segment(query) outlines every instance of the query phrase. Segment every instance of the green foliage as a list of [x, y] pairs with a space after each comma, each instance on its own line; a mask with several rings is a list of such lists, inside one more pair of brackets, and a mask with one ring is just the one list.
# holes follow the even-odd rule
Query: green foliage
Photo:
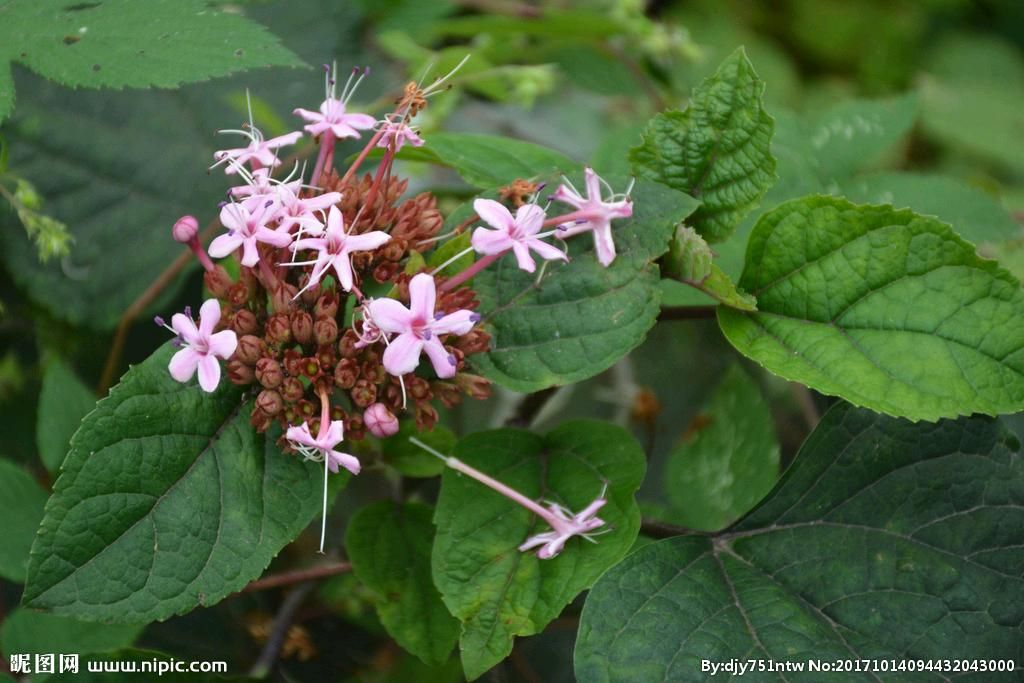
[[8, 461], [0, 459], [0, 517], [3, 521], [4, 529], [3, 542], [0, 546], [0, 576], [11, 581], [20, 582], [25, 581], [29, 553], [36, 530], [42, 517], [47, 495], [40, 485], [23, 469]]
[[36, 424], [37, 445], [41, 459], [50, 472], [57, 472], [67, 453], [71, 438], [86, 414], [94, 408], [96, 401], [95, 396], [74, 373], [72, 369], [61, 359], [55, 357], [49, 362], [44, 373]]
[[672, 520], [687, 527], [709, 531], [722, 529], [748, 511], [769, 492], [779, 476], [779, 447], [768, 407], [756, 383], [737, 365], [728, 369], [679, 445], [670, 454], [663, 485], [674, 512]]
[[539, 286], [535, 276], [518, 269], [509, 255], [475, 277], [472, 283], [481, 300], [481, 310], [489, 314], [485, 320], [492, 335], [491, 347], [487, 355], [473, 358], [483, 375], [495, 382], [516, 391], [529, 392], [582, 380], [601, 372], [638, 345], [655, 322], [658, 312], [658, 269], [652, 262], [666, 251], [674, 226], [692, 212], [697, 204], [692, 198], [654, 183], [639, 182], [633, 192], [635, 210], [632, 219], [616, 220], [612, 227], [618, 255], [609, 268], [598, 263], [588, 235], [570, 238], [570, 263], [550, 265]]
[[18, 61], [44, 77], [68, 86], [93, 88], [104, 87], [122, 88], [175, 87], [185, 82], [204, 80], [255, 67], [272, 66], [300, 66], [304, 63], [258, 24], [236, 14], [216, 10], [203, 0], [152, 0], [146, 3], [118, 0], [73, 4], [47, 0], [8, 0], [0, 9], [0, 121], [11, 112], [15, 91], [9, 75], [7, 61]]
[[293, 539], [319, 510], [322, 475], [318, 467], [281, 454], [270, 437], [255, 434], [237, 388], [226, 382], [212, 395], [193, 385], [181, 385], [168, 375], [167, 364], [173, 350], [168, 343], [141, 365], [134, 367], [86, 419], [74, 438], [33, 546], [23, 603], [77, 618], [131, 623], [157, 620], [217, 602], [259, 575], [284, 544]]
[[725, 273], [721, 268], [712, 262], [713, 253], [707, 244], [696, 231], [684, 225], [679, 225], [669, 247], [669, 253], [664, 262], [666, 274], [703, 292], [720, 303], [744, 310], [756, 310], [756, 300], [736, 287], [735, 283]]
[[490, 189], [507, 184], [519, 178], [533, 178], [574, 171], [579, 165], [563, 154], [536, 144], [520, 140], [490, 135], [462, 133], [436, 133], [429, 136], [425, 145], [419, 148], [406, 147], [397, 156], [403, 159], [425, 161], [453, 168], [468, 183], [477, 187]]
[[702, 203], [689, 222], [710, 242], [719, 242], [728, 238], [745, 215], [756, 206], [775, 178], [775, 160], [770, 151], [774, 120], [762, 109], [763, 82], [759, 80], [743, 50], [739, 49], [723, 62], [716, 73], [695, 90], [686, 110], [660, 113], [647, 125], [642, 144], [631, 151], [633, 169], [638, 175], [656, 180], [698, 198]]
[[996, 414], [1024, 409], [1024, 296], [1019, 283], [993, 262], [978, 258], [973, 247], [940, 221], [889, 207], [859, 206], [829, 196], [790, 201], [760, 219], [751, 237], [741, 286], [758, 297], [757, 313], [719, 309], [719, 322], [727, 338], [737, 349], [774, 373], [859, 405], [894, 415], [927, 420], [973, 413]]
[[[649, 680], [704, 681], [700, 659], [722, 662], [735, 658], [760, 657], [797, 662], [812, 659], [1019, 659], [1024, 654], [1018, 628], [1024, 617], [1024, 587], [1019, 570], [1024, 557], [1024, 479], [1018, 441], [1000, 422], [982, 417], [918, 425], [838, 404], [823, 419], [770, 497], [736, 526], [715, 537], [678, 537], [647, 545], [605, 574], [592, 589], [583, 612], [575, 656], [576, 677], [588, 681]], [[829, 680], [861, 681], [862, 673], [829, 673]]]
[[403, 420], [398, 433], [382, 442], [382, 449], [384, 461], [405, 476], [420, 478], [437, 476], [446, 468], [441, 460], [409, 441], [410, 437], [414, 436], [432, 448], [444, 454], [449, 454], [455, 446], [457, 438], [453, 432], [445, 426], [439, 425], [429, 432], [419, 433], [413, 420]]
[[434, 538], [434, 527], [431, 520], [433, 509], [429, 506], [417, 503], [398, 504], [383, 501], [361, 509], [350, 521], [346, 537], [346, 548], [357, 578], [377, 594], [376, 604], [377, 612], [384, 626], [400, 645], [429, 664], [445, 664], [459, 636], [459, 623], [447, 610], [431, 577], [431, 549]]
[[837, 104], [815, 117], [809, 135], [803, 130], [803, 137], [813, 151], [812, 158], [816, 161], [821, 177], [828, 180], [846, 177], [876, 162], [897, 145], [909, 132], [917, 116], [917, 102], [913, 94], [889, 99], [871, 100], [848, 100]]
[[561, 554], [547, 561], [516, 549], [529, 536], [544, 530], [543, 524], [524, 508], [451, 469], [444, 473], [435, 516], [437, 532], [433, 553], [433, 577], [448, 609], [463, 622], [460, 646], [466, 677], [475, 679], [510, 654], [514, 636], [539, 633], [562, 609], [626, 553], [638, 534], [640, 517], [633, 495], [641, 483], [645, 466], [643, 453], [631, 436], [620, 428], [601, 422], [579, 421], [566, 423], [543, 437], [524, 431], [508, 429], [483, 432], [463, 438], [453, 454], [464, 462], [503, 481], [530, 498], [553, 500], [576, 512], [592, 502], [607, 482], [607, 503], [599, 514], [612, 530], [595, 545], [578, 538], [570, 540]]
[[101, 624], [86, 622], [18, 607], [4, 619], [0, 635], [0, 648], [5, 653], [76, 653], [81, 655], [115, 650], [130, 646], [144, 629], [142, 624]]

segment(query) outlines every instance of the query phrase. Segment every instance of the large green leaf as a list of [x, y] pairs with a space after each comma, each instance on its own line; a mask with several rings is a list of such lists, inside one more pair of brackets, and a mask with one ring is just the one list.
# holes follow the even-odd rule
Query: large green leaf
[[674, 516], [672, 520], [691, 528], [713, 531], [727, 526], [749, 510], [767, 494], [777, 480], [779, 473], [779, 448], [770, 412], [757, 384], [737, 365], [728, 369], [683, 441], [669, 454], [664, 485]]
[[490, 135], [465, 133], [434, 133], [426, 138], [426, 144], [419, 148], [406, 147], [398, 156], [403, 159], [426, 161], [450, 167], [459, 173], [467, 183], [489, 190], [520, 178], [527, 179], [574, 171], [579, 165], [564, 154], [536, 144], [516, 139]]
[[[918, 425], [840, 404], [825, 416], [770, 497], [735, 527], [716, 537], [677, 537], [643, 547], [604, 575], [590, 592], [582, 617], [574, 662], [579, 681], [706, 681], [701, 662], [752, 658], [805, 663], [809, 660], [1021, 660], [1024, 650], [1020, 629], [1024, 621], [1024, 472], [1017, 439], [999, 421], [981, 417]], [[759, 681], [938, 681], [960, 676], [943, 673], [887, 673], [764, 673], [753, 675]], [[968, 680], [1010, 680], [1004, 675], [978, 674]]]
[[917, 102], [913, 94], [886, 100], [848, 100], [832, 107], [816, 117], [809, 132], [802, 131], [803, 139], [809, 143], [821, 174], [826, 179], [845, 178], [875, 161], [889, 151], [909, 133], [917, 116]]
[[[202, 0], [151, 0], [141, 3], [130, 0], [110, 0], [73, 4], [51, 0], [10, 0], [0, 7], [0, 73], [7, 73], [7, 61], [18, 61], [51, 80], [75, 87], [171, 87], [255, 67], [304, 65], [302, 61], [279, 43], [275, 37], [259, 25], [235, 13], [221, 12]], [[9, 111], [14, 95], [13, 87], [0, 86], [0, 119]]]
[[60, 358], [52, 358], [45, 370], [39, 400], [39, 408], [37, 416], [37, 444], [41, 459], [48, 470], [54, 472], [58, 470], [68, 450], [70, 439], [87, 413], [92, 410], [96, 402], [95, 396], [74, 373], [72, 369]]
[[442, 664], [447, 661], [459, 636], [459, 622], [448, 612], [433, 581], [431, 573], [431, 549], [434, 538], [434, 527], [431, 520], [433, 508], [419, 503], [398, 504], [384, 501], [360, 509], [350, 521], [346, 537], [346, 548], [357, 578], [377, 594], [376, 608], [382, 623], [400, 645], [429, 664]]
[[653, 179], [698, 198], [702, 203], [689, 222], [710, 242], [722, 241], [730, 236], [742, 218], [755, 207], [775, 179], [775, 160], [770, 151], [774, 120], [762, 109], [763, 82], [758, 79], [742, 47], [724, 61], [715, 74], [694, 91], [686, 110], [660, 113], [648, 124], [642, 144], [632, 150], [631, 155], [634, 171], [639, 175]]
[[218, 601], [259, 575], [283, 546], [293, 539], [320, 509], [321, 468], [280, 453], [271, 438], [255, 433], [238, 389], [226, 381], [211, 395], [194, 384], [183, 385], [170, 378], [166, 366], [173, 350], [169, 343], [139, 366], [135, 366], [85, 420], [74, 438], [33, 546], [23, 601], [26, 605], [77, 618], [121, 622], [155, 621]]
[[645, 465], [642, 450], [628, 432], [606, 423], [579, 421], [564, 424], [543, 437], [519, 430], [505, 429], [472, 434], [459, 442], [454, 456], [532, 498], [553, 500], [576, 512], [592, 502], [607, 482], [607, 503], [599, 514], [613, 531], [598, 538], [597, 545], [571, 538], [562, 554], [546, 561], [516, 549], [528, 536], [546, 530], [533, 514], [470, 478], [450, 470], [444, 473], [435, 518], [437, 533], [433, 553], [433, 577], [450, 611], [463, 622], [460, 646], [466, 677], [476, 678], [510, 654], [514, 636], [536, 634], [561, 613], [562, 609], [624, 555], [638, 535], [640, 516], [633, 496], [642, 481]]
[[115, 650], [131, 645], [145, 627], [141, 624], [102, 624], [78, 621], [68, 618], [21, 608], [17, 608], [4, 619], [0, 635], [0, 649], [9, 654], [18, 653], [68, 653], [87, 654]]
[[527, 392], [583, 380], [606, 369], [639, 344], [655, 322], [659, 311], [658, 268], [652, 262], [666, 251], [675, 225], [693, 211], [697, 203], [690, 197], [654, 183], [640, 181], [633, 190], [634, 214], [631, 219], [614, 221], [613, 232], [618, 255], [609, 268], [598, 263], [589, 233], [569, 239], [571, 261], [567, 264], [551, 264], [539, 287], [535, 275], [519, 270], [511, 254], [473, 278], [492, 338], [490, 352], [473, 358], [483, 375], [512, 390]]
[[6, 460], [0, 459], [0, 517], [3, 521], [3, 541], [0, 545], [0, 577], [20, 583], [25, 580], [29, 554], [36, 528], [42, 518], [47, 495], [43, 489], [25, 470]]
[[929, 420], [971, 413], [1000, 414], [1024, 409], [1024, 296], [1019, 283], [994, 262], [978, 258], [973, 247], [938, 220], [885, 206], [860, 206], [833, 197], [811, 197], [788, 202], [761, 218], [751, 235], [741, 287], [758, 297], [758, 312], [746, 313], [720, 307], [718, 320], [729, 341], [740, 351], [774, 373], [859, 405], [897, 416]]

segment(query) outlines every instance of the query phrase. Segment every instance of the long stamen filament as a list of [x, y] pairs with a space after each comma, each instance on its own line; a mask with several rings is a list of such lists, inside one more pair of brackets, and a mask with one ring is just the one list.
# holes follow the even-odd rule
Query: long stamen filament
[[457, 261], [466, 255], [474, 251], [474, 248], [471, 246], [459, 252], [455, 255], [448, 259], [440, 265], [433, 269], [430, 273], [432, 277], [434, 276], [448, 266]]

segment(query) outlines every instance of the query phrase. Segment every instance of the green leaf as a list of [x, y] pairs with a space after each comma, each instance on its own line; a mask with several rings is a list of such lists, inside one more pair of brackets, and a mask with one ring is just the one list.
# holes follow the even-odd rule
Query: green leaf
[[[1018, 441], [999, 421], [981, 417], [918, 425], [840, 404], [824, 417], [770, 497], [732, 529], [715, 537], [676, 537], [643, 547], [605, 574], [591, 590], [584, 608], [575, 653], [576, 678], [590, 682], [629, 680], [706, 681], [700, 661], [759, 658], [789, 661], [973, 659], [1021, 660], [1024, 650], [1019, 629], [1024, 619], [1024, 550], [1024, 474]], [[852, 672], [805, 677], [764, 674], [754, 680], [943, 680], [944, 675], [875, 675]], [[998, 680], [984, 675], [970, 680]]]
[[809, 136], [805, 128], [801, 133], [804, 139], [808, 141], [821, 175], [826, 179], [844, 178], [877, 160], [890, 150], [909, 133], [917, 117], [917, 100], [913, 94], [890, 99], [868, 100], [847, 100], [818, 115], [814, 121]]
[[[475, 254], [471, 247], [471, 230], [467, 229], [462, 233], [448, 240], [430, 254], [425, 264], [433, 270], [447, 263], [442, 272], [446, 276], [452, 276], [466, 269], [475, 262]], [[461, 252], [467, 252], [453, 261], [449, 262]]]
[[561, 153], [536, 144], [515, 139], [482, 134], [436, 133], [426, 137], [426, 144], [419, 148], [406, 147], [398, 154], [399, 158], [434, 163], [453, 168], [469, 184], [488, 189], [507, 184], [519, 178], [526, 179], [574, 171], [580, 165]]
[[952, 226], [958, 234], [974, 244], [997, 243], [1017, 236], [1020, 229], [1011, 216], [994, 197], [983, 191], [950, 177], [902, 172], [881, 172], [855, 178], [841, 185], [841, 193], [852, 201], [859, 203], [891, 204], [896, 208], [908, 208], [920, 214], [933, 215]]
[[664, 112], [654, 117], [648, 125], [642, 144], [630, 151], [633, 168], [638, 175], [656, 180], [700, 199], [701, 206], [689, 221], [709, 243], [722, 241], [730, 236], [741, 219], [756, 206], [775, 179], [775, 160], [770, 151], [774, 122], [762, 107], [764, 83], [758, 79], [744, 51], [740, 48], [724, 61], [715, 74], [695, 89], [686, 110]]
[[130, 646], [143, 630], [144, 624], [100, 624], [78, 621], [68, 618], [17, 607], [4, 621], [0, 634], [0, 648], [6, 653], [38, 654], [57, 653], [69, 653], [86, 654], [111, 651]]
[[674, 513], [672, 521], [696, 529], [711, 531], [723, 528], [748, 511], [768, 493], [778, 478], [780, 452], [770, 412], [758, 386], [737, 364], [728, 369], [681, 443], [670, 453], [663, 484]]
[[[6, 61], [18, 61], [44, 77], [69, 86], [93, 88], [106, 87], [175, 87], [185, 82], [204, 80], [255, 67], [274, 66], [300, 66], [304, 63], [261, 26], [237, 14], [217, 10], [203, 0], [153, 0], [145, 3], [115, 0], [70, 5], [52, 0], [11, 0], [0, 6], [0, 72], [7, 73]], [[0, 86], [0, 115], [10, 111], [14, 90], [8, 80]]]
[[0, 546], [0, 577], [19, 583], [25, 580], [30, 549], [36, 530], [42, 517], [47, 495], [40, 485], [23, 469], [8, 461], [0, 459], [0, 514], [4, 527], [3, 542]]
[[740, 285], [758, 298], [758, 313], [719, 309], [719, 321], [724, 334], [739, 351], [778, 375], [868, 408], [893, 415], [930, 420], [970, 413], [1001, 414], [1024, 409], [1024, 296], [1019, 283], [994, 262], [978, 258], [973, 247], [938, 220], [885, 206], [860, 206], [833, 197], [810, 197], [789, 202], [763, 216], [752, 233]]
[[166, 368], [173, 350], [168, 343], [139, 366], [135, 366], [85, 420], [75, 435], [32, 549], [28, 581], [23, 598], [26, 605], [78, 618], [116, 622], [149, 622], [217, 602], [259, 575], [283, 546], [297, 536], [321, 507], [322, 469], [278, 452], [273, 437], [256, 434], [249, 422], [249, 405], [241, 405], [241, 391], [226, 381], [210, 395], [193, 383], [182, 385], [171, 378]]
[[399, 433], [382, 441], [382, 450], [384, 461], [396, 469], [404, 476], [422, 478], [439, 476], [445, 467], [442, 461], [409, 441], [410, 437], [414, 436], [436, 450], [444, 454], [449, 454], [454, 447], [457, 439], [452, 431], [442, 425], [436, 425], [431, 431], [420, 433], [413, 420], [401, 420]]
[[490, 352], [473, 357], [480, 372], [493, 381], [515, 391], [532, 392], [551, 386], [576, 382], [598, 374], [641, 343], [659, 313], [658, 269], [652, 262], [666, 251], [675, 225], [692, 212], [697, 204], [692, 198], [654, 183], [638, 182], [633, 192], [634, 217], [613, 223], [613, 233], [618, 254], [609, 268], [601, 265], [595, 257], [591, 238], [586, 234], [569, 239], [571, 261], [566, 264], [551, 264], [539, 287], [535, 275], [519, 270], [510, 254], [473, 278], [472, 285], [480, 297], [481, 310], [491, 312], [485, 320], [492, 335]]
[[459, 622], [447, 610], [431, 577], [431, 550], [435, 531], [431, 519], [433, 508], [417, 503], [398, 504], [383, 501], [360, 509], [350, 521], [346, 537], [346, 548], [357, 578], [377, 594], [376, 609], [383, 625], [401, 646], [429, 664], [442, 664], [447, 661], [459, 636]]
[[506, 429], [477, 433], [460, 440], [454, 456], [530, 497], [555, 501], [576, 512], [593, 501], [607, 481], [607, 502], [599, 515], [614, 530], [591, 544], [580, 538], [570, 539], [562, 553], [549, 560], [539, 560], [534, 553], [522, 553], [516, 548], [529, 536], [545, 529], [530, 512], [472, 479], [450, 470], [444, 473], [435, 516], [437, 531], [433, 553], [433, 577], [449, 610], [464, 623], [459, 646], [467, 678], [475, 679], [510, 654], [514, 636], [536, 634], [561, 613], [562, 609], [627, 552], [638, 534], [640, 515], [633, 497], [643, 478], [645, 459], [635, 440], [621, 428], [602, 422], [578, 421], [566, 423], [543, 437], [521, 430]]
[[82, 420], [96, 405], [95, 396], [64, 361], [54, 357], [48, 364], [44, 373], [40, 396], [36, 430], [38, 447], [41, 459], [50, 472], [57, 472], [68, 451], [70, 441]]

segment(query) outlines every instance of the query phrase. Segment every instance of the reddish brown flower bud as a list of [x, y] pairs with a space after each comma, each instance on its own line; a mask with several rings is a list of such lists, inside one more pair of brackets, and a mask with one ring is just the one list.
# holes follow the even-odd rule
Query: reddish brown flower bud
[[457, 370], [461, 370], [465, 364], [465, 355], [463, 351], [457, 348], [449, 346], [444, 347], [454, 359]]
[[388, 282], [392, 281], [400, 269], [399, 265], [394, 262], [384, 262], [376, 266], [372, 273], [373, 279], [380, 283]]
[[229, 380], [236, 385], [246, 385], [254, 382], [254, 375], [253, 368], [237, 359], [233, 359], [227, 362], [227, 369]]
[[401, 238], [393, 238], [380, 248], [380, 252], [382, 257], [388, 261], [395, 262], [400, 261], [404, 256], [409, 243]]
[[259, 359], [255, 367], [255, 375], [260, 384], [269, 389], [274, 389], [280, 386], [284, 380], [284, 374], [280, 364], [275, 359], [265, 357]]
[[267, 339], [272, 342], [280, 344], [285, 344], [291, 341], [292, 335], [290, 322], [288, 314], [278, 313], [271, 316], [267, 321], [265, 329], [265, 334]]
[[360, 340], [356, 332], [349, 327], [341, 337], [338, 346], [340, 355], [344, 358], [354, 358], [359, 352], [355, 345]]
[[435, 381], [431, 383], [431, 390], [434, 396], [440, 400], [442, 404], [449, 408], [460, 403], [462, 398], [457, 386], [448, 382]]
[[234, 312], [231, 321], [231, 327], [238, 335], [254, 334], [258, 329], [258, 322], [254, 313], [247, 309], [242, 308]]
[[271, 300], [274, 310], [282, 312], [289, 311], [294, 308], [294, 299], [297, 294], [298, 290], [294, 285], [284, 283], [275, 287], [271, 294]]
[[265, 351], [265, 344], [262, 339], [250, 334], [239, 337], [235, 353], [234, 358], [248, 365], [255, 365], [258, 361]]
[[291, 329], [294, 339], [301, 344], [308, 344], [312, 342], [313, 338], [313, 320], [309, 313], [304, 311], [297, 311], [291, 315]]
[[385, 380], [387, 375], [386, 370], [379, 360], [365, 361], [361, 367], [362, 375], [374, 384], [381, 384]]
[[397, 378], [394, 378], [394, 381], [386, 386], [384, 390], [383, 400], [396, 411], [402, 407], [402, 394], [400, 386], [397, 382]]
[[289, 403], [295, 403], [301, 400], [305, 394], [305, 390], [301, 382], [296, 377], [287, 377], [282, 384], [280, 392], [284, 400]]
[[481, 329], [473, 329], [468, 334], [459, 336], [453, 340], [455, 348], [459, 349], [466, 355], [485, 352], [488, 350], [490, 343], [490, 335], [485, 331]]
[[361, 440], [365, 438], [365, 424], [361, 415], [357, 414], [351, 414], [346, 420], [344, 426], [345, 435], [346, 439], [357, 440]]
[[418, 401], [427, 400], [432, 397], [430, 390], [429, 383], [423, 378], [413, 376], [406, 380], [408, 393], [410, 397]]
[[491, 386], [489, 381], [483, 377], [466, 373], [458, 373], [454, 379], [455, 383], [461, 390], [472, 398], [480, 400], [487, 399], [491, 393]]
[[313, 357], [303, 357], [301, 363], [301, 374], [311, 379], [315, 379], [321, 372], [320, 364], [317, 358]]
[[370, 267], [373, 263], [374, 257], [372, 252], [360, 251], [352, 254], [352, 263], [354, 270], [363, 271]]
[[316, 356], [321, 368], [323, 371], [328, 372], [336, 365], [338, 359], [336, 350], [334, 345], [322, 345], [317, 349]]
[[240, 307], [246, 304], [249, 298], [249, 289], [244, 282], [238, 282], [230, 286], [227, 297], [231, 305]]
[[365, 379], [359, 379], [351, 389], [350, 394], [354, 403], [361, 408], [365, 408], [376, 401], [377, 392], [375, 386]]
[[310, 432], [317, 435], [318, 431], [316, 428], [319, 422], [318, 418], [314, 420], [311, 418], [318, 413], [312, 402], [303, 398], [297, 405], [297, 410], [302, 420], [310, 423]]
[[283, 399], [279, 393], [271, 389], [264, 389], [257, 397], [256, 404], [267, 416], [274, 416], [281, 412], [284, 406]]
[[336, 320], [332, 317], [322, 317], [315, 320], [313, 332], [317, 344], [322, 345], [331, 344], [338, 339], [338, 326]]
[[359, 375], [358, 363], [353, 359], [342, 359], [337, 365], [335, 369], [334, 378], [335, 384], [342, 389], [351, 389], [355, 384]]
[[221, 265], [216, 265], [213, 270], [204, 272], [204, 283], [209, 291], [216, 297], [222, 299], [230, 298], [229, 294], [234, 283], [225, 269]]
[[313, 306], [320, 296], [321, 286], [319, 283], [312, 287], [305, 289], [306, 285], [308, 284], [309, 278], [309, 274], [305, 274], [299, 279], [300, 290], [303, 290], [302, 293], [299, 297], [303, 304], [309, 306]]
[[255, 427], [256, 431], [261, 433], [266, 431], [269, 427], [272, 421], [272, 418], [263, 412], [258, 406], [254, 406], [250, 419], [251, 424]]
[[438, 414], [435, 408], [427, 401], [420, 401], [415, 404], [414, 412], [416, 424], [419, 431], [429, 431], [433, 429], [438, 419]]
[[285, 352], [283, 359], [283, 365], [288, 375], [295, 377], [297, 377], [302, 374], [302, 365], [303, 357], [300, 352], [294, 349], [290, 349]]
[[322, 317], [335, 318], [339, 308], [339, 301], [337, 293], [333, 290], [327, 290], [317, 299], [314, 310], [314, 314], [318, 319]]
[[371, 434], [378, 438], [385, 438], [393, 435], [399, 431], [399, 421], [391, 411], [383, 403], [373, 403], [363, 412], [363, 420], [365, 425]]

